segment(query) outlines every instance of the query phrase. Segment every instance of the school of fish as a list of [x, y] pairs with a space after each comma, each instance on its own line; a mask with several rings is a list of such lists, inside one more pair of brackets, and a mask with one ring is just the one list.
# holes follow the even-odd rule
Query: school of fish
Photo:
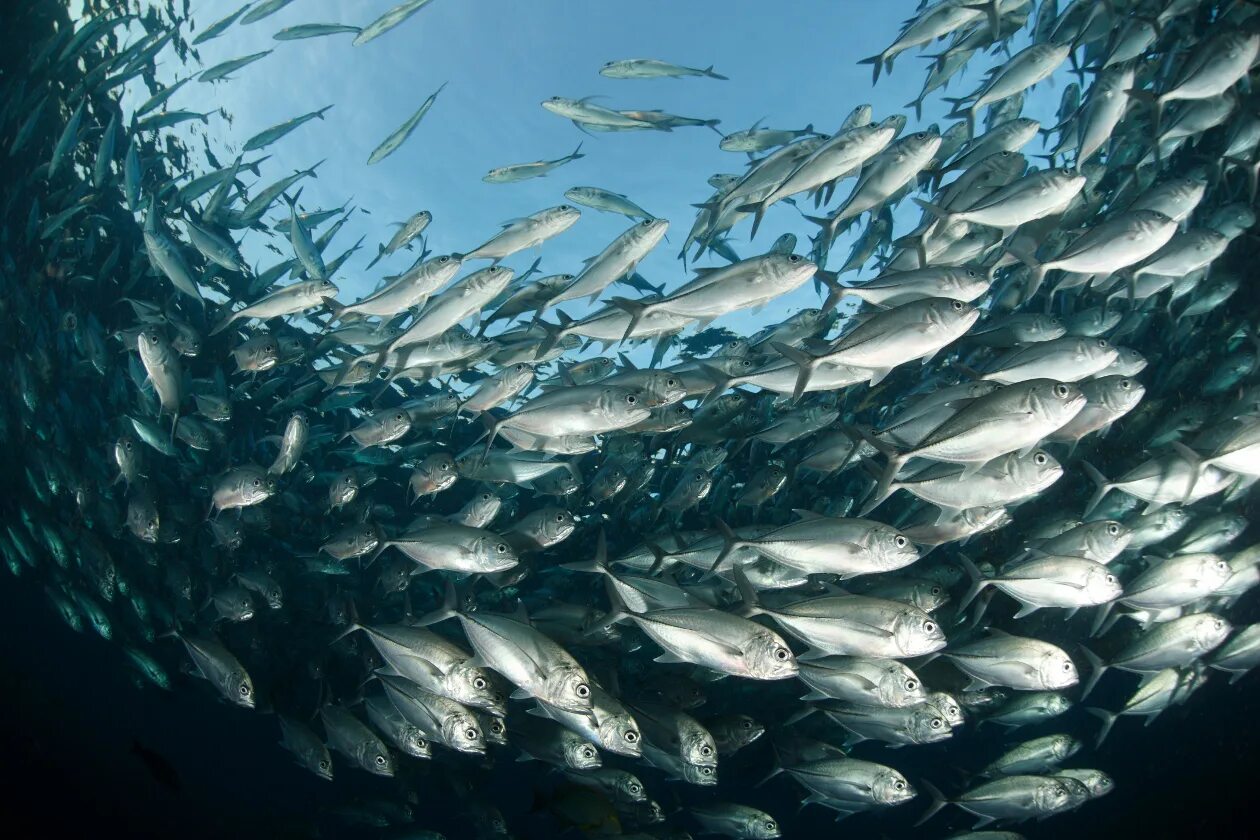
[[[711, 128], [731, 173], [695, 175], [696, 210], [675, 276], [644, 278], [637, 269], [672, 227], [625, 195], [583, 184], [462, 253], [429, 254], [424, 231], [443, 222], [422, 208], [384, 234], [366, 271], [376, 290], [350, 300], [337, 281], [362, 245], [331, 246], [353, 209], [304, 207], [300, 192], [320, 164], [293, 160], [280, 180], [264, 184], [257, 167], [289, 134], [335, 123], [336, 108], [294, 116], [246, 140], [231, 160], [194, 148], [186, 129], [221, 115], [166, 108], [175, 89], [245, 78], [270, 50], [202, 68], [196, 45], [264, 22], [293, 0], [260, 0], [206, 26], [176, 4], [86, 0], [80, 20], [54, 1], [15, 12], [47, 37], [24, 45], [26, 74], [2, 79], [1, 359], [10, 383], [0, 414], [11, 490], [4, 499], [0, 554], [12, 575], [36, 581], [66, 624], [115, 643], [151, 689], [216, 693], [242, 713], [269, 714], [299, 773], [391, 776], [378, 797], [328, 807], [333, 823], [399, 828], [433, 839], [406, 796], [410, 785], [450, 784], [470, 837], [514, 833], [483, 773], [496, 762], [538, 761], [550, 820], [583, 836], [792, 838], [797, 817], [722, 792], [728, 764], [875, 833], [885, 812], [915, 810], [925, 836], [1015, 840], [1022, 824], [1085, 807], [1121, 784], [1093, 755], [1102, 738], [1189, 701], [1207, 680], [1237, 680], [1260, 662], [1260, 624], [1246, 624], [1247, 595], [1260, 581], [1260, 550], [1246, 516], [1260, 467], [1260, 305], [1249, 283], [1260, 172], [1260, 6], [1246, 0], [924, 0], [870, 65], [875, 79], [909, 71], [902, 52], [932, 51], [915, 114], [968, 66], [988, 69], [974, 90], [953, 90], [951, 123], [906, 133], [910, 114], [862, 104], [798, 130], [760, 126], [723, 134], [716, 121], [555, 96], [540, 105], [586, 134], [569, 155], [490, 169], [484, 180], [503, 185], [552, 173], [598, 150], [601, 133]], [[546, 246], [592, 210], [625, 216], [626, 229], [580, 265], [555, 264]], [[313, 23], [278, 30], [276, 43], [348, 35], [359, 48], [421, 13], [430, 0], [408, 0], [362, 26]], [[681, 77], [687, 85], [739, 84], [709, 67], [617, 58], [588, 71], [619, 80]], [[819, 302], [743, 336], [710, 324], [812, 285]], [[442, 85], [370, 154], [370, 166], [439, 127]], [[916, 744], [982, 743], [987, 763], [952, 764], [946, 749], [925, 773], [904, 770]], [[1023, 116], [1027, 92], [1054, 78], [1064, 89], [1054, 125]], [[818, 228], [809, 244], [763, 230], [786, 201]], [[241, 254], [247, 238], [280, 254], [274, 266], [254, 267]], [[180, 64], [178, 83], [158, 82], [158, 55]], [[148, 100], [124, 112], [121, 90], [143, 83]], [[626, 352], [650, 345], [651, 363], [634, 365]], [[534, 263], [520, 274], [502, 262], [519, 254]]]

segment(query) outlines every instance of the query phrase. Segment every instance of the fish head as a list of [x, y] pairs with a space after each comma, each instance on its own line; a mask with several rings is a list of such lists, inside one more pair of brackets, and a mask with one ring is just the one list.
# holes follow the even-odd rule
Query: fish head
[[952, 729], [964, 724], [964, 716], [962, 708], [958, 701], [951, 695], [945, 692], [932, 692], [927, 697], [926, 702], [936, 709], [944, 717]]
[[1066, 424], [1084, 408], [1087, 402], [1087, 398], [1076, 384], [1047, 380], [1029, 383], [1029, 394], [1031, 407], [1045, 421], [1060, 427]]
[[1079, 680], [1079, 674], [1073, 660], [1061, 649], [1052, 647], [1043, 653], [1038, 662], [1038, 672], [1039, 680], [1044, 688], [1051, 690], [1063, 689], [1077, 684]]
[[746, 647], [744, 653], [744, 658], [750, 673], [761, 679], [784, 679], [796, 676], [799, 671], [795, 656], [784, 640], [772, 631], [765, 630], [755, 634]]
[[310, 300], [321, 301], [333, 298], [340, 292], [339, 288], [330, 280], [326, 279], [309, 281], [306, 290]]
[[[1068, 783], [1076, 781], [1063, 778], [1056, 778], [1046, 777], [1038, 786], [1034, 793], [1034, 800], [1037, 813], [1045, 815], [1056, 813], [1065, 809], [1070, 806], [1074, 799], [1072, 788]], [[1082, 787], [1081, 783], [1075, 782]]]
[[916, 792], [902, 774], [890, 768], [886, 768], [878, 772], [872, 787], [872, 792], [876, 801], [886, 805], [895, 805], [909, 800], [916, 796]]
[[[715, 786], [717, 782], [717, 766], [703, 765], [696, 765], [684, 762], [682, 766], [682, 776], [686, 782], [700, 786]], [[659, 805], [653, 802], [657, 809], [659, 812]], [[665, 817], [661, 811], [661, 820]]]
[[1010, 461], [1008, 468], [1012, 477], [1027, 481], [1032, 487], [1043, 489], [1054, 483], [1063, 474], [1063, 466], [1045, 450], [1037, 449], [1026, 458], [1015, 458]]
[[592, 696], [589, 680], [584, 672], [579, 668], [564, 665], [550, 669], [546, 677], [542, 699], [561, 710], [579, 714], [590, 714], [592, 707]]
[[464, 662], [456, 665], [444, 675], [443, 683], [451, 693], [452, 698], [464, 704], [489, 711], [496, 716], [505, 711], [504, 698], [489, 676], [483, 669], [468, 664]]
[[487, 746], [484, 734], [477, 720], [470, 712], [457, 712], [448, 715], [444, 718], [441, 725], [443, 736], [442, 741], [460, 752], [479, 754], [484, 754]]
[[951, 737], [952, 729], [947, 719], [932, 704], [926, 704], [913, 713], [908, 724], [909, 732], [915, 743], [931, 743], [941, 741]]
[[1111, 792], [1114, 788], [1114, 780], [1106, 773], [1099, 770], [1090, 769], [1077, 771], [1088, 790], [1091, 798], [1098, 798]]
[[1231, 623], [1225, 619], [1217, 615], [1209, 613], [1205, 613], [1194, 616], [1192, 627], [1193, 640], [1200, 650], [1205, 652], [1213, 649], [1223, 643], [1233, 629]]
[[504, 571], [517, 565], [518, 559], [516, 553], [506, 541], [497, 537], [481, 537], [474, 543], [473, 552], [477, 558], [479, 566], [484, 572]]
[[477, 716], [481, 731], [488, 744], [503, 745], [508, 745], [507, 730], [503, 718], [498, 714], [482, 714], [478, 713]]
[[770, 280], [774, 287], [794, 288], [803, 284], [816, 274], [819, 269], [816, 263], [798, 254], [780, 254], [776, 253], [764, 256], [765, 273], [753, 276], [758, 277], [765, 277]]
[[961, 335], [967, 331], [980, 315], [980, 311], [963, 301], [943, 298], [932, 298], [922, 301], [922, 315], [924, 328], [942, 333]]
[[569, 768], [577, 771], [596, 769], [602, 766], [598, 752], [593, 744], [583, 738], [576, 736], [564, 737], [562, 749], [565, 763]]
[[783, 836], [776, 820], [764, 812], [751, 810], [742, 816], [739, 836], [756, 840], [774, 840]]
[[646, 377], [643, 385], [644, 397], [649, 407], [656, 408], [678, 403], [686, 397], [688, 393], [681, 377], [669, 371], [654, 371]]
[[229, 675], [227, 690], [228, 698], [237, 705], [250, 709], [255, 707], [255, 693], [251, 678], [243, 669], [240, 669]]
[[878, 685], [878, 692], [882, 702], [891, 708], [902, 708], [919, 705], [927, 700], [927, 694], [919, 678], [905, 666], [899, 663], [895, 663], [884, 670]]
[[372, 774], [387, 777], [393, 777], [395, 768], [392, 757], [387, 749], [381, 748], [381, 744], [374, 738], [360, 746], [358, 759], [361, 766]]
[[600, 407], [609, 419], [621, 425], [628, 426], [646, 419], [650, 416], [651, 412], [648, 402], [642, 389], [614, 387], [605, 389], [599, 398]]
[[911, 540], [899, 531], [888, 526], [877, 524], [868, 533], [865, 541], [872, 556], [881, 571], [889, 571], [906, 567], [919, 559], [918, 551]]
[[599, 723], [598, 727], [600, 744], [606, 749], [618, 754], [636, 758], [642, 755], [641, 743], [642, 737], [635, 721], [629, 714], [622, 713], [603, 718]]
[[1052, 754], [1059, 760], [1065, 760], [1073, 755], [1081, 749], [1081, 742], [1069, 735], [1061, 734], [1054, 737], [1051, 747]]
[[554, 96], [544, 100], [540, 103], [542, 107], [558, 115], [572, 118], [576, 115], [581, 116], [581, 104], [577, 101], [558, 96]]

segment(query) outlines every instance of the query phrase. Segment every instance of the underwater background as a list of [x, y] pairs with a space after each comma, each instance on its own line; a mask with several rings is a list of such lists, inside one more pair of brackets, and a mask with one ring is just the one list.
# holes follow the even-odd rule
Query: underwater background
[[[423, 254], [465, 254], [508, 222], [564, 202], [566, 188], [595, 184], [673, 222], [667, 240], [632, 267], [649, 287], [617, 285], [602, 301], [690, 280], [678, 255], [712, 172], [741, 172], [752, 157], [718, 149], [719, 134], [764, 124], [831, 136], [855, 107], [870, 102], [874, 122], [906, 112], [906, 134], [960, 120], [938, 90], [913, 111], [927, 64], [908, 51], [873, 86], [864, 57], [879, 53], [922, 8], [912, 0], [761, 3], [436, 0], [374, 42], [353, 46], [354, 32], [277, 42], [281, 29], [314, 22], [366, 25], [397, 3], [299, 0], [195, 47], [166, 45], [132, 80], [103, 92], [89, 60], [34, 63], [41, 47], [90, 18], [129, 11], [161, 29], [178, 22], [186, 41], [244, 6], [233, 1], [147, 4], [30, 1], [0, 11], [0, 85], [6, 93], [0, 159], [4, 215], [4, 352], [11, 378], [3, 400], [4, 552], [15, 574], [0, 582], [0, 740], [8, 769], [2, 795], [13, 836], [120, 833], [130, 836], [344, 837], [501, 836], [485, 815], [491, 802], [515, 838], [575, 837], [638, 832], [603, 800], [569, 806], [576, 786], [542, 761], [518, 762], [512, 746], [490, 746], [490, 761], [435, 749], [435, 761], [394, 754], [403, 769], [390, 779], [360, 770], [334, 752], [335, 780], [318, 779], [281, 747], [276, 711], [316, 724], [321, 703], [361, 700], [366, 675], [380, 663], [368, 643], [333, 642], [354, 620], [385, 622], [442, 608], [445, 582], [467, 579], [444, 571], [411, 578], [406, 600], [375, 588], [383, 555], [344, 583], [306, 576], [296, 567], [354, 513], [327, 510], [327, 475], [351, 462], [332, 453], [353, 412], [304, 406], [325, 423], [291, 503], [248, 525], [243, 547], [224, 552], [204, 523], [214, 475], [252, 459], [266, 466], [287, 418], [237, 406], [223, 462], [184, 450], [155, 495], [182, 538], [149, 540], [131, 531], [128, 497], [111, 453], [125, 413], [148, 414], [165, 434], [172, 420], [137, 382], [138, 354], [113, 337], [134, 319], [119, 299], [134, 295], [189, 318], [208, 342], [189, 368], [215, 355], [233, 387], [248, 378], [227, 365], [243, 332], [210, 333], [217, 321], [150, 269], [143, 229], [151, 206], [130, 207], [123, 175], [132, 112], [163, 86], [193, 76], [162, 108], [210, 113], [148, 137], [145, 196], [171, 196], [154, 172], [189, 176], [230, 164], [248, 138], [291, 117], [334, 106], [250, 158], [271, 155], [244, 179], [252, 190], [322, 161], [316, 173], [284, 192], [305, 210], [337, 208], [341, 226], [324, 259], [350, 252], [333, 277], [341, 306], [363, 298]], [[1257, 742], [1255, 676], [1213, 675], [1146, 728], [1124, 717], [1097, 748], [1098, 720], [1079, 709], [1012, 733], [993, 725], [932, 744], [857, 747], [862, 756], [956, 794], [1007, 745], [1064, 732], [1086, 745], [1071, 765], [1101, 768], [1117, 782], [1105, 799], [1007, 828], [1029, 838], [1249, 834]], [[734, 525], [787, 523], [794, 507], [856, 518], [872, 481], [856, 468], [827, 484], [789, 478], [785, 494], [750, 511], [735, 500], [765, 465], [798, 460], [804, 436], [772, 450], [752, 427], [720, 427], [712, 440], [730, 451], [707, 502], [661, 528], [657, 509], [670, 486], [649, 477], [638, 498], [580, 490], [565, 503], [521, 483], [498, 530], [544, 503], [570, 507], [578, 526], [534, 556], [531, 577], [482, 588], [479, 610], [511, 613], [518, 594], [532, 611], [560, 601], [611, 610], [600, 576], [551, 568], [593, 558], [601, 528], [616, 558], [654, 532], [710, 530], [719, 513]], [[950, 837], [973, 824], [959, 809], [916, 827], [930, 797], [846, 817], [801, 802], [806, 792], [783, 777], [759, 784], [776, 762], [771, 732], [722, 760], [717, 795], [647, 768], [640, 774], [668, 819], [649, 836], [702, 835], [688, 808], [718, 798], [773, 814], [784, 837]], [[1206, 425], [1257, 379], [1253, 365], [1221, 395], [1195, 388], [1245, 345], [1260, 302], [1250, 285], [1256, 238], [1244, 232], [1219, 260], [1243, 280], [1235, 294], [1196, 323], [1151, 304], [1151, 320], [1126, 334], [1151, 363], [1139, 377], [1151, 394], [1179, 361], [1199, 362], [1142, 422], [1202, 403]], [[89, 531], [138, 590], [171, 603], [146, 622], [112, 602], [115, 639], [66, 625], [48, 599], [48, 589], [91, 589], [82, 558], [60, 569], [38, 535], [53, 527], [76, 559]], [[725, 313], [705, 342], [571, 348], [565, 362], [625, 355], [638, 368], [677, 366], [828, 300], [829, 285], [804, 282], [760, 305]], [[817, 265], [836, 272], [879, 208], [818, 253], [819, 227], [802, 217], [835, 211], [800, 198], [770, 207], [754, 240], [745, 223], [686, 266], [719, 266], [767, 252], [777, 236], [792, 234]], [[83, 92], [98, 115], [121, 114], [115, 162], [101, 189], [53, 184], [44, 170]], [[995, 569], [1034, 522], [1081, 514], [1095, 488], [1066, 454], [1064, 483], [1023, 503], [1006, 530], [978, 537], [961, 552]], [[209, 268], [213, 315], [262, 296], [250, 281], [301, 246], [271, 226], [290, 214], [278, 199], [264, 228], [239, 226], [240, 277]], [[573, 272], [637, 220], [585, 207], [574, 231], [504, 258], [519, 279], [541, 257], [540, 273]], [[774, 731], [800, 712], [800, 685], [731, 677], [702, 682], [708, 701], [696, 717], [742, 712]], [[242, 657], [263, 700], [253, 712], [225, 702], [196, 675], [173, 631], [220, 635]], [[416, 513], [452, 514], [483, 484], [466, 475], [416, 504], [402, 493], [415, 462], [435, 450], [394, 450], [399, 459], [379, 462], [378, 501], [398, 514], [383, 531], [397, 535]], [[1192, 175], [1236, 122], [1255, 118], [1254, 68], [1239, 81], [1231, 115], [1161, 158], [1121, 162], [1100, 177]], [[1085, 63], [1122, 22], [1184, 5], [1159, 31], [1189, 48], [1213, 36], [1238, 3], [1118, 2], [1114, 25], [1076, 47]], [[214, 614], [213, 592], [245, 567], [267, 567], [286, 587], [285, 620], [261, 613], [236, 625]], [[556, 95], [622, 109], [657, 109], [703, 122], [670, 130], [590, 131], [538, 106]], [[1224, 513], [1243, 521], [1214, 551], [1231, 558], [1256, 543], [1254, 495], [1242, 487], [1186, 506], [1199, 521]], [[630, 624], [621, 625], [623, 647], [588, 655], [633, 695], [661, 651]], [[1086, 642], [1111, 655], [1122, 645], [1091, 642], [1090, 618], [1041, 614], [1015, 623], [1000, 595], [986, 618], [1009, 631]], [[1085, 441], [1078, 453], [1113, 478], [1143, 460], [1148, 445], [1120, 419], [1104, 441]], [[453, 455], [485, 447], [477, 417], [413, 422], [411, 435]], [[642, 54], [724, 75], [623, 81], [596, 74], [607, 61]], [[1036, 38], [1033, 16], [1002, 52], [980, 51], [943, 92], [961, 97]], [[1022, 96], [1017, 114], [1057, 126], [1064, 86], [1078, 79], [1066, 64]], [[109, 338], [104, 372], [89, 369], [62, 318], [92, 313]], [[906, 395], [958, 375], [942, 359], [901, 365], [880, 394]], [[581, 142], [580, 157], [522, 183], [486, 183], [491, 168], [566, 157]], [[378, 254], [395, 227], [423, 207], [434, 217], [424, 236], [395, 254]], [[91, 46], [92, 61], [105, 61], [151, 34], [137, 20]], [[413, 134], [383, 161], [366, 164], [378, 144], [440, 89]], [[1241, 163], [1216, 180], [1213, 202], [1255, 204]], [[1136, 681], [1111, 674], [1089, 696], [1088, 706], [1121, 709]], [[168, 592], [159, 566], [174, 559], [193, 569], [193, 596], [184, 603]], [[122, 643], [143, 648], [168, 672], [173, 691], [143, 680]], [[274, 49], [224, 82], [195, 81], [204, 67]], [[82, 128], [78, 178], [89, 185], [103, 125]], [[1253, 591], [1218, 609], [1238, 629], [1260, 620]], [[862, 383], [819, 407], [860, 425]], [[670, 431], [640, 434], [647, 451], [629, 455], [627, 474], [659, 446], [682, 462]], [[477, 361], [481, 372], [438, 371], [462, 397], [499, 365]], [[1142, 510], [1111, 493], [1101, 513], [1130, 524]], [[922, 669], [960, 695], [967, 684], [940, 659]], [[904, 199], [889, 214], [900, 235], [916, 227], [918, 208]], [[1102, 301], [1069, 289], [1057, 303], [1063, 318]], [[1025, 268], [1012, 258], [992, 294], [997, 303]], [[900, 525], [914, 514], [902, 500], [870, 518]], [[47, 462], [51, 451], [60, 489], [31, 489]], [[812, 717], [810, 734], [843, 743], [845, 730]], [[423, 379], [387, 404], [444, 393]], [[848, 297], [835, 308], [854, 324], [870, 312]], [[779, 417], [794, 394], [772, 408], [750, 403], [746, 416]], [[881, 273], [875, 259], [842, 281], [856, 285]], [[48, 219], [76, 203], [91, 209], [55, 226]], [[36, 371], [40, 343], [55, 360], [46, 379]], [[116, 242], [115, 277], [95, 272]], [[596, 307], [576, 299], [562, 308], [577, 319]], [[967, 591], [967, 576], [955, 565], [954, 603]], [[1153, 130], [1135, 116], [1125, 141]], [[996, 245], [974, 261], [992, 267], [1002, 249]], [[455, 620], [433, 627], [463, 643]], [[14, 541], [34, 546], [36, 560], [24, 561]], [[584, 453], [588, 481], [604, 464]], [[725, 591], [731, 613], [743, 592]], [[288, 368], [285, 389], [304, 381]], [[612, 755], [604, 766], [637, 767]], [[930, 562], [953, 560], [947, 545]]]

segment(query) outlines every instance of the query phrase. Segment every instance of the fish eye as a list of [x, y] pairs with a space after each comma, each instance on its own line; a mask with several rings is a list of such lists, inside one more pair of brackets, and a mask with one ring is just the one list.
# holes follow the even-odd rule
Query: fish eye
[[1096, 345], [1100, 348], [1104, 348], [1108, 347], [1108, 343], [1103, 339], [1099, 339]]
[[1041, 466], [1046, 464], [1048, 460], [1047, 456], [1043, 453], [1039, 453], [1034, 456], [1034, 461], [1037, 465]]
[[897, 535], [894, 539], [895, 545], [899, 548], [903, 548], [907, 546], [909, 541], [905, 536], [901, 535]]
[[493, 734], [502, 734], [505, 730], [504, 723], [495, 717], [490, 724], [490, 729]]
[[444, 264], [450, 262], [451, 257], [447, 256], [443, 256], [439, 258], [438, 262]]
[[124, 442], [124, 448], [129, 451], [133, 450], [133, 443], [129, 440]]
[[930, 590], [930, 594], [934, 596], [940, 596], [942, 589], [938, 586], [933, 586]]
[[905, 682], [905, 689], [908, 691], [915, 691], [919, 688], [919, 684], [917, 680], [913, 679], [907, 679]]
[[905, 788], [905, 783], [901, 781], [894, 782], [894, 789], [898, 791], [903, 791]]
[[626, 395], [625, 401], [629, 405], [633, 405], [637, 403], [637, 398], [633, 395]]
[[566, 211], [572, 209], [572, 208], [567, 205], [561, 205], [557, 208], [562, 211]]
[[1057, 327], [1061, 325], [1060, 320], [1056, 317], [1050, 318], [1048, 323], [1052, 326]]
[[318, 764], [319, 769], [325, 771], [330, 768], [330, 762], [326, 760], [320, 760]]
[[578, 683], [574, 690], [577, 697], [581, 699], [585, 699], [589, 697], [591, 692], [589, 686], [584, 683]]
[[1107, 527], [1107, 533], [1112, 536], [1118, 535], [1120, 530], [1118, 523], [1110, 523]]
[[504, 543], [500, 543], [496, 545], [496, 549], [497, 553], [503, 554], [508, 550], [508, 546]]
[[493, 498], [491, 494], [487, 493], [483, 493], [480, 499], [484, 502], [489, 502]]
[[712, 775], [713, 771], [712, 767], [702, 767], [701, 770], [702, 775], [708, 776]]
[[1124, 390], [1130, 390], [1132, 386], [1132, 381], [1128, 379], [1124, 379], [1119, 383], [1120, 387]]
[[588, 759], [594, 757], [594, 751], [588, 747], [584, 747], [581, 752], [582, 757]]
[[377, 755], [374, 760], [377, 767], [384, 767], [387, 762], [386, 758], [382, 755]]
[[1214, 619], [1212, 623], [1214, 629], [1218, 630], [1223, 629], [1224, 625], [1223, 621], [1219, 619]]
[[652, 220], [645, 220], [641, 223], [641, 227], [648, 228], [652, 226], [653, 222]]
[[404, 418], [404, 414], [400, 413], [395, 416], [395, 420], [401, 422]]
[[742, 728], [746, 730], [752, 730], [752, 722], [747, 720], [741, 722]]
[[1063, 670], [1066, 672], [1070, 672], [1074, 668], [1073, 664], [1069, 661], [1065, 661], [1063, 664]]
[[665, 383], [667, 387], [676, 387], [679, 383], [675, 378], [671, 377], [666, 379]]
[[641, 786], [635, 783], [630, 783], [627, 788], [630, 793], [637, 795], [641, 790]]
[[558, 513], [555, 518], [556, 523], [562, 523], [565, 521], [565, 517], [563, 513]]
[[1061, 398], [1066, 398], [1069, 392], [1067, 386], [1061, 383], [1054, 386], [1054, 396]]
[[780, 661], [786, 661], [790, 656], [790, 652], [786, 649], [781, 647], [775, 648], [774, 654], [775, 658]]
[[639, 740], [639, 736], [637, 732], [632, 731], [625, 732], [623, 737], [626, 742], [631, 743], [635, 743]]
[[245, 684], [241, 684], [238, 688], [238, 692], [240, 696], [245, 697], [250, 694], [250, 687]]
[[705, 757], [712, 755], [713, 751], [711, 747], [706, 744], [701, 746], [700, 750], [700, 754]]
[[253, 486], [256, 487], [261, 487], [262, 483], [261, 479], [257, 478], [256, 477], [253, 481]]
[[973, 270], [968, 270], [966, 273], [969, 278], [974, 278], [978, 276], [976, 272]]
[[475, 689], [479, 690], [483, 690], [486, 688], [487, 684], [486, 680], [482, 677], [478, 676], [473, 680], [472, 684]]
[[469, 740], [475, 740], [478, 734], [476, 728], [468, 727], [464, 732], [465, 737]]
[[943, 721], [939, 718], [933, 718], [930, 723], [931, 728], [939, 730], [943, 726]]
[[1114, 585], [1116, 582], [1116, 577], [1110, 573], [1105, 576], [1105, 582], [1110, 585]]
[[776, 828], [776, 822], [768, 820], [765, 824], [766, 831], [774, 831]]
[[935, 623], [931, 621], [925, 621], [923, 627], [924, 631], [928, 633], [933, 633], [938, 629]]
[[965, 305], [960, 301], [956, 300], [952, 302], [952, 308], [956, 311], [962, 311]]

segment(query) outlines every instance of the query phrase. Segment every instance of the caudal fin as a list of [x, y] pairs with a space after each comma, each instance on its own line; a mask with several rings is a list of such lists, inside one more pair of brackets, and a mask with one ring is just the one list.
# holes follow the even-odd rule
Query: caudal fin
[[932, 802], [922, 816], [914, 824], [916, 827], [926, 822], [949, 803], [940, 790], [931, 783], [925, 779], [920, 779], [920, 784], [929, 794], [932, 799]]
[[1082, 645], [1080, 648], [1082, 655], [1090, 665], [1090, 675], [1083, 684], [1080, 698], [1083, 702], [1091, 692], [1108, 667], [1101, 659], [1089, 649]]
[[1085, 707], [1086, 712], [1099, 718], [1102, 722], [1100, 729], [1095, 741], [1095, 748], [1099, 748], [1111, 730], [1118, 715], [1104, 709], [1096, 707]]
[[1085, 508], [1083, 514], [1086, 518], [1093, 511], [1106, 495], [1115, 485], [1109, 482], [1104, 475], [1087, 461], [1082, 460], [1081, 464], [1088, 477], [1096, 485], [1096, 489]]

